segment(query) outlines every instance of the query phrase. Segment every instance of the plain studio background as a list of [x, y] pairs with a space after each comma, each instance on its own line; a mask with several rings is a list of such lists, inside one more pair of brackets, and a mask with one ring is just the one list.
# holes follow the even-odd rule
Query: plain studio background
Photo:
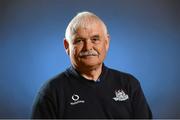
[[111, 42], [109, 51], [105, 63], [107, 66], [126, 72], [133, 74], [140, 81], [145, 94], [153, 113], [154, 118], [180, 118], [180, 87], [180, 30], [180, 2], [177, 0], [121, 0], [0, 0], [0, 118], [29, 118], [31, 111], [32, 104], [37, 93], [37, 92], [44, 82], [66, 69], [70, 64], [69, 59], [64, 50], [63, 43], [64, 33], [68, 23], [76, 13], [86, 10], [93, 12], [102, 18], [107, 25], [111, 36]]

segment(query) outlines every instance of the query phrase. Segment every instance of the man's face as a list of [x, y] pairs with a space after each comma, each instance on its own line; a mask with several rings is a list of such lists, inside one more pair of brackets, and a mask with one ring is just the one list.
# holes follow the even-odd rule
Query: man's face
[[109, 47], [109, 37], [106, 33], [105, 35], [102, 25], [103, 24], [98, 23], [93, 23], [84, 27], [82, 27], [78, 28], [76, 32], [72, 38], [74, 38], [70, 41], [65, 40], [64, 43], [66, 51], [70, 57], [71, 61], [71, 63], [77, 67], [95, 67], [102, 64], [104, 60]]

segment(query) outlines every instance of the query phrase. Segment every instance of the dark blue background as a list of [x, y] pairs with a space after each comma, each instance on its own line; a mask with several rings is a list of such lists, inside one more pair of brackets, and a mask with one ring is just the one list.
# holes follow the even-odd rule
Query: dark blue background
[[37, 92], [44, 82], [67, 68], [70, 64], [69, 59], [64, 50], [63, 43], [64, 33], [67, 25], [71, 18], [78, 12], [86, 10], [94, 12], [104, 20], [108, 27], [111, 38], [110, 48], [105, 63], [108, 66], [122, 71], [131, 73], [140, 81], [155, 118], [180, 118], [180, 87], [180, 30], [180, 2], [177, 0], [107, 0], [25, 0], [0, 0], [0, 118], [26, 118], [30, 117], [31, 107], [34, 99]]

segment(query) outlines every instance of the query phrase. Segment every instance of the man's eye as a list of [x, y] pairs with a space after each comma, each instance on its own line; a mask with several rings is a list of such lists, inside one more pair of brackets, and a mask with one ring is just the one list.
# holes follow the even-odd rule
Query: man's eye
[[76, 44], [77, 43], [81, 43], [82, 41], [82, 39], [76, 39], [74, 43]]
[[82, 40], [81, 39], [77, 39], [76, 42], [81, 42]]
[[98, 38], [93, 38], [94, 41], [99, 40]]
[[92, 41], [95, 42], [99, 41], [99, 38], [92, 38]]

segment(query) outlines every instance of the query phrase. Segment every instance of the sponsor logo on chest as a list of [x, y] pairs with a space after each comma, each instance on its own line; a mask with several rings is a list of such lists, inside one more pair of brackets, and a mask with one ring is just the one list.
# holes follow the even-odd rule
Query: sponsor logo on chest
[[73, 102], [70, 103], [70, 105], [75, 105], [81, 103], [85, 103], [85, 101], [84, 100], [80, 100], [80, 99], [79, 95], [75, 94], [73, 94], [71, 98], [72, 98]]

